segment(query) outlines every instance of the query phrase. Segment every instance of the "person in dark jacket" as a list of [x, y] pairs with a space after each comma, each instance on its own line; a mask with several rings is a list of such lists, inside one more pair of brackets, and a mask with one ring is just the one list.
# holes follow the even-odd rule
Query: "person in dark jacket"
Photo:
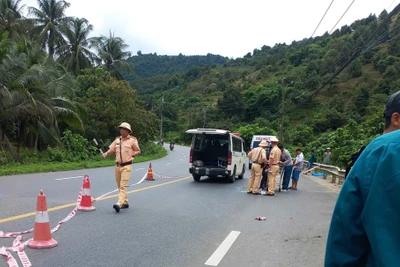
[[344, 266], [375, 266], [396, 267], [400, 265], [400, 215], [399, 211], [400, 199], [400, 170], [399, 166], [400, 158], [400, 90], [389, 98], [386, 104], [386, 109], [384, 113], [385, 123], [384, 134], [371, 141], [361, 154], [350, 171], [339, 194], [332, 217], [325, 254], [325, 267]]

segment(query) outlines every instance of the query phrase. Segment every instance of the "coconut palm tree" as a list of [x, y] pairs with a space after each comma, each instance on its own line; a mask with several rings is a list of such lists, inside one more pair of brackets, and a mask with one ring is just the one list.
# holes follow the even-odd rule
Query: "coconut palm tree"
[[61, 32], [61, 27], [72, 18], [65, 16], [65, 10], [71, 5], [67, 2], [62, 0], [37, 0], [38, 8], [33, 7], [29, 7], [29, 13], [32, 17], [32, 21], [37, 26], [33, 29], [39, 34], [39, 41], [45, 45], [43, 46], [47, 48], [49, 55], [53, 57], [56, 49], [65, 43], [64, 39]]
[[26, 24], [26, 20], [22, 17], [21, 12], [25, 6], [20, 4], [22, 0], [0, 0], [0, 29], [8, 34], [9, 38], [15, 38], [19, 36], [23, 31], [23, 29]]
[[119, 71], [119, 70], [123, 70], [128, 72], [131, 74], [133, 71], [129, 64], [124, 60], [131, 56], [131, 52], [124, 50], [129, 47], [122, 38], [116, 37], [110, 30], [109, 37], [103, 36], [97, 37], [92, 39], [91, 43], [92, 43], [91, 47], [97, 48], [98, 56], [100, 60], [98, 63], [103, 66], [103, 68], [110, 72], [113, 76], [119, 79], [124, 79]]
[[[81, 118], [84, 109], [76, 103], [72, 101], [76, 84], [74, 79], [70, 76], [65, 68], [48, 56], [37, 60], [38, 52], [26, 53], [21, 53], [17, 48], [10, 48], [8, 54], [5, 55], [0, 63], [0, 95], [2, 96], [0, 102], [1, 119], [0, 124], [0, 132], [11, 153], [12, 148], [8, 140], [5, 129], [11, 124], [13, 127], [13, 131], [17, 144], [17, 155], [13, 154], [16, 161], [19, 161], [18, 153], [20, 145], [28, 139], [35, 142], [27, 144], [31, 147], [37, 147], [39, 139], [41, 143], [50, 144], [60, 143], [58, 125], [61, 121], [74, 128], [83, 130], [83, 124]], [[35, 61], [39, 62], [32, 65], [30, 63]], [[36, 59], [32, 60], [31, 56]]]
[[58, 61], [68, 69], [72, 71], [75, 75], [79, 74], [80, 70], [90, 67], [92, 63], [96, 56], [89, 48], [90, 44], [90, 38], [88, 38], [89, 34], [93, 30], [93, 26], [84, 18], [75, 18], [64, 25], [61, 30], [66, 39], [66, 43], [58, 48], [56, 52], [59, 56]]

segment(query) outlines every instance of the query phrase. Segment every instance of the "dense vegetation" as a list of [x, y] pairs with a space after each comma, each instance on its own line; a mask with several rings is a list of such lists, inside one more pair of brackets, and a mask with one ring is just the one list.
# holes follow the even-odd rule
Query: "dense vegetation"
[[22, 0], [0, 0], [0, 141], [2, 153], [1, 162], [55, 161], [86, 160], [97, 153], [90, 140], [96, 138], [104, 148], [118, 133], [116, 126], [122, 121], [130, 121], [135, 136], [143, 143], [158, 138], [160, 122], [159, 118], [163, 118], [164, 142], [173, 139], [187, 143], [191, 138], [183, 132], [192, 127], [215, 127], [240, 132], [248, 143], [253, 134], [280, 134], [281, 120], [283, 116], [283, 142], [288, 147], [303, 147], [306, 154], [313, 148], [320, 160], [325, 147], [332, 147], [334, 164], [345, 166], [350, 155], [383, 131], [382, 113], [386, 98], [400, 88], [400, 31], [399, 5], [389, 15], [385, 10], [377, 16], [373, 15], [342, 27], [331, 34], [273, 46], [264, 46], [236, 59], [229, 59], [218, 55], [194, 56], [163, 56], [138, 53], [132, 57], [124, 40], [110, 32], [105, 36], [88, 38], [94, 27], [84, 18], [67, 17], [64, 12], [70, 5], [63, 0], [37, 0], [38, 8], [24, 7]]
[[[345, 166], [350, 155], [358, 151], [360, 145], [367, 143], [383, 131], [383, 122], [382, 113], [387, 96], [400, 89], [400, 21], [398, 13], [400, 5], [390, 13], [383, 11], [379, 16], [373, 15], [342, 27], [331, 34], [326, 33], [322, 36], [293, 42], [289, 45], [277, 43], [274, 47], [264, 46], [240, 58], [228, 60], [222, 65], [205, 65], [195, 66], [184, 72], [171, 74], [169, 80], [160, 86], [161, 70], [150, 77], [146, 73], [147, 84], [143, 83], [137, 88], [147, 103], [146, 108], [151, 109], [164, 118], [165, 140], [175, 139], [187, 142], [191, 138], [183, 133], [186, 129], [194, 127], [215, 127], [240, 132], [248, 143], [253, 134], [273, 134], [280, 135], [281, 116], [284, 110], [283, 141], [288, 147], [298, 146], [304, 148], [307, 155], [310, 149], [315, 149], [320, 160], [323, 152], [327, 146], [332, 147], [334, 164]], [[281, 103], [284, 92], [284, 108]]]
[[91, 139], [96, 138], [103, 147], [111, 142], [118, 134], [118, 126], [123, 120], [131, 123], [134, 135], [138, 137], [140, 144], [149, 151], [155, 148], [145, 143], [153, 140], [158, 128], [155, 114], [145, 110], [136, 90], [132, 89], [126, 81], [122, 80], [121, 72], [132, 73], [132, 69], [124, 60], [130, 56], [126, 43], [111, 32], [106, 36], [88, 38], [93, 27], [85, 18], [66, 17], [65, 12], [69, 5], [65, 0], [37, 0], [37, 7], [25, 7], [21, 0], [0, 0], [0, 143], [1, 153], [0, 164], [6, 164], [10, 162], [49, 162], [85, 161], [96, 155], [96, 149]]

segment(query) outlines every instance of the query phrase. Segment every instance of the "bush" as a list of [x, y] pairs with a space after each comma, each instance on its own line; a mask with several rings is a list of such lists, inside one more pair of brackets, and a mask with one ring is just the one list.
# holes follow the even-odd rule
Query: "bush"
[[87, 139], [82, 136], [78, 134], [74, 134], [69, 130], [68, 130], [64, 132], [64, 136], [61, 138], [63, 147], [64, 148], [69, 160], [73, 161], [86, 160], [92, 156], [96, 154], [96, 148], [92, 145], [90, 145]]

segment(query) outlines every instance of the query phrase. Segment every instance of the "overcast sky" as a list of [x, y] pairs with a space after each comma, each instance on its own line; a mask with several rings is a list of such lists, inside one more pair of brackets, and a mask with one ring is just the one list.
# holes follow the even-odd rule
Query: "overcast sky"
[[[93, 36], [100, 35], [107, 35], [110, 29], [127, 42], [130, 51], [135, 54], [140, 50], [145, 54], [154, 52], [160, 55], [205, 55], [209, 53], [235, 58], [242, 57], [256, 48], [260, 48], [264, 45], [272, 46], [277, 43], [285, 42], [289, 44], [294, 40], [300, 40], [311, 36], [332, 0], [205, 0], [199, 1], [185, 0], [66, 0], [72, 5], [66, 12], [68, 16], [85, 17], [94, 27]], [[389, 12], [399, 4], [400, 0], [356, 0], [336, 28], [366, 17], [372, 13], [378, 15], [385, 9]], [[353, 0], [334, 0], [328, 12], [314, 36], [318, 36], [330, 31], [349, 6]], [[36, 0], [23, 0], [23, 4], [30, 6], [36, 6]]]

